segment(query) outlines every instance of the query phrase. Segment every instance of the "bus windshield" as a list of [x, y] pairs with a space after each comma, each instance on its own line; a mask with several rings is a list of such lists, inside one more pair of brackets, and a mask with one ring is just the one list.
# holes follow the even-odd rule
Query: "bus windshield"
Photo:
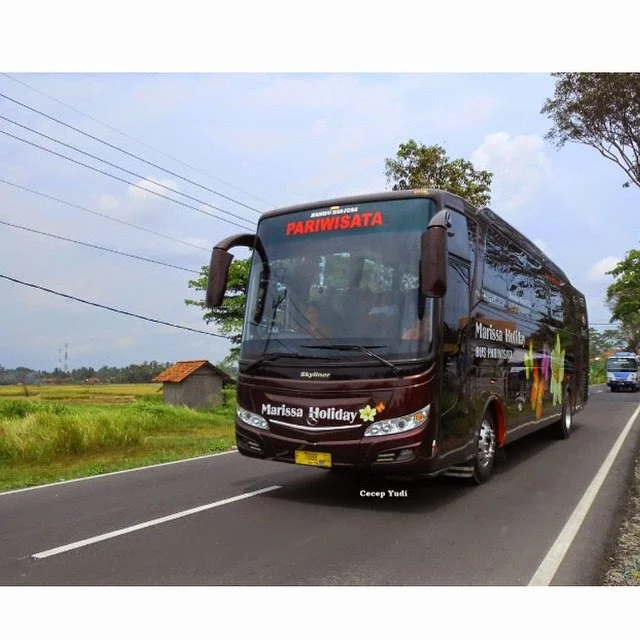
[[256, 360], [270, 354], [288, 354], [280, 359], [271, 357], [272, 362], [292, 363], [291, 355], [316, 360], [325, 358], [323, 365], [329, 366], [336, 361], [356, 361], [379, 367], [390, 359], [413, 359], [430, 354], [432, 338], [432, 301], [419, 295], [419, 278], [421, 238], [436, 207], [432, 199], [412, 199], [362, 203], [323, 210], [309, 210], [265, 218], [260, 223], [257, 234], [260, 251], [254, 251], [248, 287], [241, 361]]
[[627, 357], [621, 358], [609, 358], [606, 363], [606, 371], [637, 371], [639, 367], [637, 359], [631, 357]]

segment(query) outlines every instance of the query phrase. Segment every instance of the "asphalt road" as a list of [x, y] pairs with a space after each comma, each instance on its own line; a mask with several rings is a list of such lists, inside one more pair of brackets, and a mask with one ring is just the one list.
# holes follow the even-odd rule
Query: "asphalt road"
[[[640, 393], [610, 393], [603, 385], [592, 387], [588, 408], [575, 417], [573, 437], [563, 442], [544, 431], [512, 444], [488, 483], [477, 488], [457, 479], [438, 479], [413, 483], [378, 480], [357, 481], [319, 469], [248, 459], [233, 453], [0, 495], [0, 585], [527, 585], [560, 534], [640, 402]], [[640, 444], [639, 418], [632, 428], [550, 583], [556, 585], [597, 585], [626, 501], [636, 451]], [[387, 491], [385, 498], [360, 496], [362, 491]], [[406, 492], [405, 497], [389, 497], [388, 489]]]

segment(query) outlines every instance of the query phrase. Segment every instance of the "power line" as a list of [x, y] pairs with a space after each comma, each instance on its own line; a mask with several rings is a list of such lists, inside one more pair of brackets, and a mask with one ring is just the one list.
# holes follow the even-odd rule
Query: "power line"
[[7, 184], [14, 187], [68, 206], [73, 207], [97, 216], [149, 233], [172, 241], [178, 243], [210, 253], [210, 249], [170, 236], [152, 230], [93, 210], [58, 198], [29, 188], [12, 182], [0, 177], [0, 182]]
[[154, 147], [112, 126], [107, 124], [92, 116], [83, 112], [76, 108], [10, 75], [6, 73], [2, 73], [2, 75], [16, 83], [20, 84], [39, 94], [44, 96], [101, 125], [125, 137], [190, 169], [230, 187], [243, 194], [262, 202], [272, 207], [276, 207], [276, 205], [257, 196], [241, 189], [219, 178], [206, 174], [201, 170], [178, 159], [173, 156]]
[[22, 128], [42, 137], [103, 163], [140, 179], [144, 181], [172, 192], [226, 214], [253, 225], [254, 221], [248, 219], [191, 196], [171, 187], [162, 184], [144, 176], [117, 165], [69, 144], [57, 139], [10, 119], [5, 116], [0, 115], [0, 118], [14, 125]]
[[155, 323], [193, 332], [218, 337], [225, 338], [227, 337], [214, 333], [196, 329], [144, 316], [93, 302], [67, 294], [55, 291], [45, 287], [0, 274], [0, 278], [25, 286], [40, 290], [62, 297], [107, 310], [124, 315]]
[[227, 223], [249, 231], [253, 231], [253, 229], [203, 210], [165, 195], [156, 192], [100, 169], [84, 163], [42, 146], [0, 129], [0, 133], [47, 152], [70, 161], [74, 163], [134, 187], [170, 201], [199, 212], [210, 217], [215, 218]]
[[258, 213], [262, 213], [261, 211], [242, 202], [229, 197], [167, 169], [146, 160], [119, 147], [81, 130], [65, 122], [27, 105], [4, 94], [0, 93], [0, 96], [18, 105], [53, 121], [103, 144], [121, 152], [142, 162], [201, 188], [205, 190]]
[[195, 270], [178, 266], [133, 254], [123, 252], [113, 249], [57, 235], [41, 231], [0, 220], [0, 224], [42, 235], [84, 246], [136, 259], [147, 262], [152, 263], [200, 275], [200, 272]]

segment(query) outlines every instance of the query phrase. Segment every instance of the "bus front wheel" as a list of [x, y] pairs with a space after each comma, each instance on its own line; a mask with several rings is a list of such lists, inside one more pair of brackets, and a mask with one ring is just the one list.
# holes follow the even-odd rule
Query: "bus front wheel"
[[495, 457], [497, 441], [494, 419], [490, 413], [486, 413], [483, 418], [479, 429], [476, 435], [476, 449], [474, 459], [474, 466], [473, 481], [477, 484], [481, 484], [487, 481], [491, 473]]

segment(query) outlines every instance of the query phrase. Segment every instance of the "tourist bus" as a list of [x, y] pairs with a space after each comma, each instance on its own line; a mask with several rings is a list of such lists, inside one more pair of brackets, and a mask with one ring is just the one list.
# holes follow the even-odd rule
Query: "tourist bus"
[[238, 451], [245, 456], [332, 469], [398, 475], [434, 476], [440, 474], [468, 477], [479, 484], [489, 478], [498, 449], [547, 425], [563, 440], [570, 436], [573, 416], [587, 404], [589, 356], [587, 311], [584, 296], [572, 286], [564, 272], [533, 243], [487, 207], [478, 208], [450, 193], [437, 190], [407, 190], [338, 198], [272, 210], [260, 216], [255, 234], [234, 235], [218, 243], [212, 251], [206, 303], [210, 309], [222, 306], [234, 246], [252, 250], [237, 383], [236, 439]]
[[627, 388], [633, 391], [638, 391], [639, 385], [638, 377], [640, 372], [640, 358], [635, 353], [629, 352], [619, 352], [609, 356], [606, 361], [605, 369], [606, 371], [606, 382], [611, 391], [615, 392], [620, 389]]

